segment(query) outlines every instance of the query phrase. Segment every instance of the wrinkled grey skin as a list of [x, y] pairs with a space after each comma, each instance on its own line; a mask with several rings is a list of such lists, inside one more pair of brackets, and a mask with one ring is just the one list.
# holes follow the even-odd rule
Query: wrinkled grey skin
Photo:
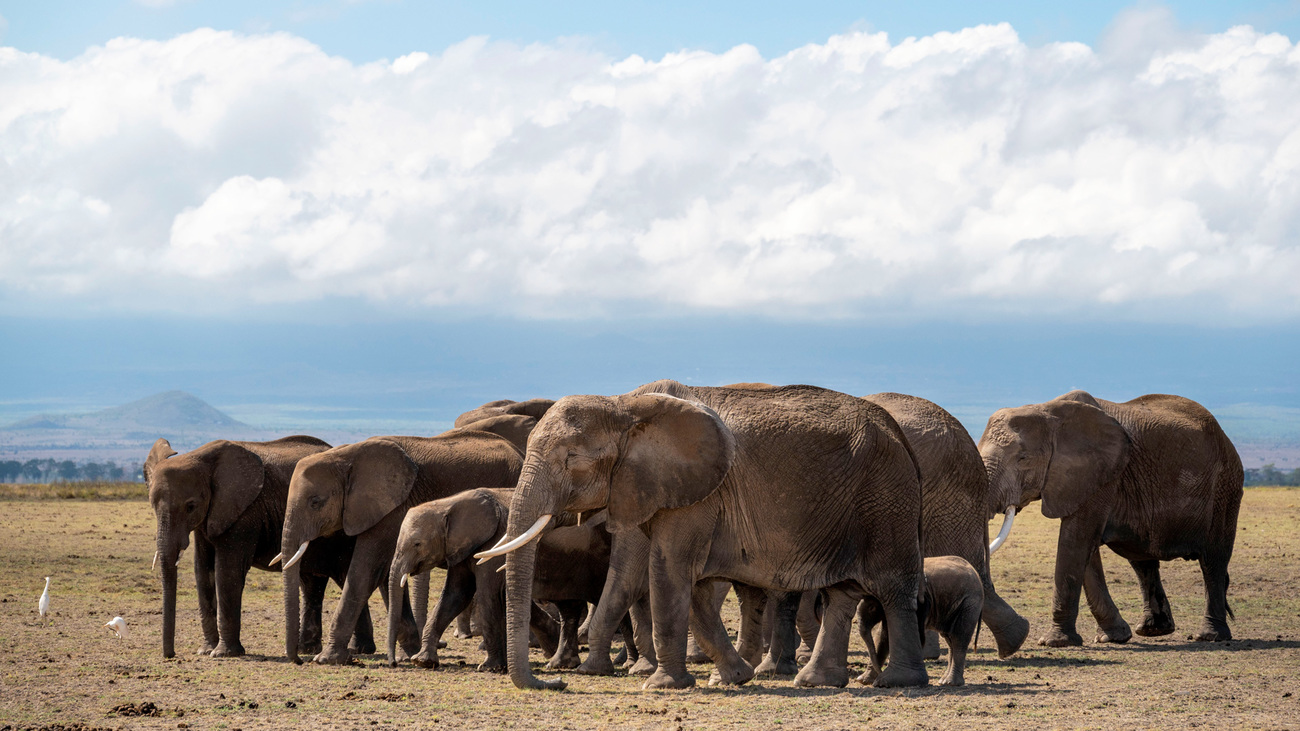
[[[967, 561], [957, 556], [927, 557], [924, 561], [925, 584], [924, 627], [937, 632], [949, 649], [948, 667], [939, 685], [963, 686], [966, 654], [978, 629], [983, 607], [983, 578]], [[859, 632], [867, 646], [871, 665], [857, 680], [868, 685], [879, 675], [882, 664], [888, 660], [887, 633], [883, 633], [882, 642], [878, 652], [872, 637], [872, 630], [876, 624], [884, 621], [877, 604], [869, 598], [859, 606]]]
[[[377, 437], [312, 455], [300, 461], [293, 473], [280, 548], [287, 561], [302, 543], [340, 532], [357, 540], [335, 616], [329, 644], [314, 658], [317, 663], [346, 664], [352, 657], [345, 643], [370, 595], [378, 588], [387, 596], [387, 576], [402, 521], [408, 508], [482, 485], [514, 485], [521, 467], [521, 453], [503, 437], [477, 431], [459, 432], [454, 430], [432, 438], [401, 436]], [[419, 650], [419, 632], [404, 593], [388, 597], [390, 612], [402, 614], [401, 639], [404, 652], [413, 654]], [[296, 566], [283, 571], [286, 617], [295, 617], [299, 575]], [[286, 655], [298, 663], [296, 626], [286, 628]]]
[[[242, 595], [247, 573], [252, 568], [279, 572], [279, 565], [268, 565], [278, 549], [290, 478], [298, 459], [329, 449], [329, 444], [310, 436], [293, 436], [267, 442], [214, 441], [179, 456], [165, 438], [157, 440], [143, 466], [157, 523], [157, 559], [162, 568], [163, 596], [163, 656], [174, 656], [177, 559], [194, 535], [194, 570], [204, 641], [198, 652], [216, 657], [236, 657], [246, 653], [240, 639]], [[342, 584], [354, 541], [342, 536], [313, 546], [302, 558], [304, 607], [299, 621], [302, 644], [320, 647], [322, 599], [329, 577]], [[353, 644], [369, 653], [374, 647], [368, 611], [355, 636]]]
[[1038, 643], [1055, 647], [1083, 644], [1076, 627], [1080, 590], [1086, 591], [1089, 605], [1099, 627], [1097, 642], [1126, 642], [1133, 634], [1111, 599], [1106, 586], [1099, 547], [1104, 544], [1131, 563], [1142, 590], [1144, 617], [1136, 633], [1152, 637], [1173, 632], [1175, 625], [1159, 574], [1159, 562], [1181, 558], [1200, 562], [1206, 595], [1206, 613], [1195, 639], [1205, 641], [1230, 639], [1226, 593], [1244, 474], [1237, 452], [1210, 412], [1192, 400], [1173, 395], [1147, 395], [1122, 403], [1105, 401], [1074, 390], [1052, 401], [996, 411], [991, 417], [979, 444], [992, 489], [991, 513], [1042, 499], [1042, 515], [1060, 519], [1051, 627]]
[[[716, 663], [712, 683], [744, 683], [755, 671], [731, 646], [721, 622], [709, 614], [712, 587], [700, 579], [726, 578], [759, 588], [802, 591], [828, 586], [826, 618], [811, 661], [795, 680], [804, 685], [846, 685], [848, 633], [857, 601], [868, 594], [879, 598], [887, 615], [896, 658], [876, 682], [879, 686], [926, 685], [916, 614], [921, 578], [919, 476], [902, 432], [882, 408], [847, 395], [805, 385], [768, 389], [690, 387], [662, 380], [620, 397], [572, 396], [556, 401], [532, 433], [521, 479], [512, 500], [508, 536], [521, 535], [540, 515], [608, 507], [611, 532], [644, 529], [650, 538], [650, 589], [658, 666], [645, 688], [681, 688], [695, 683], [685, 667], [686, 631], [692, 605], [697, 605], [697, 639]], [[535, 540], [507, 555], [507, 627], [509, 672], [518, 687], [558, 688], [562, 682], [544, 683], [533, 677], [527, 661], [527, 627], [536, 554]]]
[[454, 420], [454, 427], [463, 428], [472, 423], [486, 419], [506, 415], [519, 415], [526, 416], [539, 420], [556, 401], [543, 398], [536, 398], [520, 402], [506, 399], [489, 402], [481, 406], [461, 414]]
[[481, 431], [492, 433], [505, 438], [513, 444], [522, 452], [526, 451], [528, 437], [537, 424], [537, 419], [531, 416], [520, 414], [504, 414], [497, 416], [490, 417], [467, 423], [457, 429]]

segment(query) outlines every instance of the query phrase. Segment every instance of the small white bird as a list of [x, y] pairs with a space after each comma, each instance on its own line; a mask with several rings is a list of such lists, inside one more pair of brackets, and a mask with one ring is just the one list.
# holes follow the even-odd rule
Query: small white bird
[[38, 609], [40, 616], [44, 617], [50, 612], [50, 598], [49, 593], [50, 577], [45, 577], [45, 587], [38, 603]]
[[125, 619], [120, 616], [116, 616], [111, 621], [107, 622], [104, 626], [113, 630], [116, 634], [117, 638], [122, 639], [127, 639], [129, 632]]

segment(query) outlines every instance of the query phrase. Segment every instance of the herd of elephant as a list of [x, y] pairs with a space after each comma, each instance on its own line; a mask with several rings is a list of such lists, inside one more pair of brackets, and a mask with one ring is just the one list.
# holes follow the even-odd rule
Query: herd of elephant
[[[452, 430], [433, 437], [387, 436], [335, 447], [306, 435], [261, 442], [215, 441], [181, 455], [159, 438], [145, 462], [163, 581], [163, 654], [174, 656], [177, 565], [192, 536], [204, 655], [240, 656], [241, 595], [249, 568], [283, 571], [286, 654], [315, 653], [317, 663], [343, 663], [376, 649], [368, 602], [377, 588], [388, 605], [387, 660], [437, 668], [440, 637], [455, 620], [473, 611], [487, 657], [480, 668], [507, 672], [519, 688], [563, 688], [563, 681], [538, 679], [528, 664], [530, 640], [552, 655], [547, 667], [613, 675], [612, 639], [622, 632], [629, 674], [646, 675], [646, 689], [693, 686], [691, 644], [714, 664], [710, 684], [741, 684], [763, 673], [793, 675], [797, 686], [843, 686], [849, 682], [847, 651], [855, 615], [872, 664], [857, 680], [883, 687], [926, 685], [925, 656], [937, 656], [937, 634], [950, 648], [943, 684], [962, 685], [965, 654], [982, 620], [1004, 659], [1020, 650], [1030, 624], [996, 593], [988, 558], [1007, 539], [1016, 511], [1039, 499], [1043, 516], [1060, 519], [1051, 624], [1038, 642], [1055, 647], [1083, 644], [1076, 626], [1081, 588], [1097, 622], [1099, 643], [1168, 634], [1176, 628], [1160, 577], [1160, 560], [1199, 560], [1207, 607], [1196, 640], [1230, 639], [1226, 592], [1243, 482], [1241, 460], [1213, 416], [1194, 400], [1154, 394], [1115, 404], [1076, 390], [1048, 402], [996, 411], [977, 444], [951, 414], [926, 399], [888, 392], [860, 398], [817, 387], [748, 383], [705, 388], [658, 380], [622, 395], [492, 402], [458, 417]], [[1108, 596], [1099, 548], [1103, 544], [1130, 562], [1139, 580], [1144, 608], [1141, 624], [1131, 629]], [[735, 587], [742, 619], [734, 646], [720, 617], [722, 598]], [[343, 588], [327, 639], [321, 623], [324, 590], [331, 579]], [[429, 612], [429, 571], [446, 569], [443, 595]], [[988, 520], [1004, 513], [1001, 533], [989, 544]], [[588, 655], [579, 657], [578, 632], [584, 618]]]

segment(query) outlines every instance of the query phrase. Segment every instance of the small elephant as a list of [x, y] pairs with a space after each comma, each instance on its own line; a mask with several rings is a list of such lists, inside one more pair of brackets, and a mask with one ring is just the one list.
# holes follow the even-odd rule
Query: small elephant
[[[477, 602], [487, 657], [478, 669], [502, 672], [506, 671], [505, 576], [498, 571], [504, 563], [503, 557], [477, 563], [471, 555], [495, 544], [505, 534], [513, 489], [478, 488], [414, 507], [404, 517], [389, 572], [390, 594], [398, 590], [407, 575], [437, 567], [448, 570], [442, 597], [425, 625], [420, 652], [412, 658], [418, 666], [438, 667], [437, 642], [454, 617], [463, 612], [472, 598]], [[559, 640], [547, 668], [568, 668], [578, 666], [577, 631], [588, 602], [598, 602], [607, 578], [611, 541], [603, 513], [576, 525], [560, 525], [546, 535], [538, 547], [533, 589], [535, 599], [553, 603], [559, 610], [562, 625]], [[550, 632], [548, 615], [534, 604], [530, 624], [543, 640]], [[396, 665], [395, 632], [390, 622], [389, 662]], [[630, 623], [623, 622], [627, 638], [632, 636]], [[628, 652], [634, 662], [638, 655], [633, 645]], [[562, 522], [572, 523], [574, 518], [564, 513]]]
[[[314, 454], [301, 460], [293, 470], [281, 543], [284, 566], [284, 594], [286, 617], [291, 621], [297, 617], [297, 583], [300, 577], [294, 564], [313, 540], [340, 532], [357, 539], [327, 646], [314, 659], [321, 664], [346, 664], [352, 657], [345, 643], [374, 589], [380, 589], [389, 603], [389, 614], [401, 617], [403, 650], [410, 655], [419, 650], [419, 631], [404, 592], [389, 596], [387, 576], [403, 518], [410, 507], [482, 485], [513, 485], [518, 479], [522, 462], [520, 452], [503, 437], [482, 432], [453, 430], [435, 437], [392, 436], [376, 437]], [[298, 662], [297, 627], [286, 628], [286, 655]]]
[[1076, 626], [1081, 589], [1099, 626], [1096, 642], [1128, 642], [1133, 631], [1117, 610], [1107, 590], [1099, 547], [1105, 545], [1130, 562], [1139, 580], [1144, 606], [1143, 622], [1135, 632], [1146, 637], [1172, 633], [1176, 627], [1159, 574], [1159, 562], [1177, 559], [1199, 560], [1207, 602], [1197, 641], [1230, 640], [1226, 592], [1245, 475], [1237, 451], [1208, 409], [1189, 399], [1172, 395], [1145, 395], [1124, 403], [1105, 401], [1076, 390], [1044, 403], [1000, 410], [992, 415], [978, 445], [990, 479], [993, 511], [1011, 512], [1041, 498], [1043, 516], [1060, 519], [1051, 627], [1038, 643], [1054, 647], [1083, 644]]
[[[967, 651], [978, 631], [984, 601], [982, 576], [965, 560], [958, 556], [927, 557], [924, 561], [924, 599], [921, 603], [924, 627], [937, 632], [949, 649], [948, 667], [939, 685], [964, 686], [964, 669]], [[878, 602], [869, 598], [860, 603], [858, 617], [861, 636], [868, 648], [871, 667], [858, 678], [859, 682], [869, 685], [880, 675], [882, 665], [888, 658], [888, 633], [882, 630], [879, 651], [873, 641], [872, 632], [875, 625], [885, 621]]]
[[[144, 472], [157, 522], [157, 561], [162, 562], [163, 602], [163, 655], [174, 656], [176, 585], [176, 565], [194, 533], [194, 570], [204, 642], [199, 652], [214, 657], [233, 657], [245, 654], [240, 637], [243, 588], [250, 568], [279, 571], [272, 561], [282, 528], [290, 475], [299, 459], [331, 448], [327, 443], [309, 436], [293, 436], [267, 442], [214, 441], [179, 456], [166, 439], [157, 439], [144, 463]], [[302, 559], [302, 593], [305, 601], [299, 621], [298, 640], [311, 648], [320, 646], [323, 597], [330, 577], [342, 586], [355, 540], [341, 535], [319, 542]], [[352, 645], [363, 653], [375, 650], [368, 609], [357, 626]]]

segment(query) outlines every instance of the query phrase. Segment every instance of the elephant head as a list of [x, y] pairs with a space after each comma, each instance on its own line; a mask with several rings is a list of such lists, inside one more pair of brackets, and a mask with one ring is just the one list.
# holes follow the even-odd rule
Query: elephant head
[[259, 495], [265, 482], [265, 465], [259, 456], [243, 446], [227, 441], [215, 441], [178, 457], [166, 439], [158, 439], [145, 462], [144, 471], [157, 524], [155, 563], [161, 560], [163, 583], [163, 650], [165, 658], [174, 656], [175, 615], [177, 568], [181, 554], [189, 545], [190, 531], [201, 530], [211, 539], [222, 535]]
[[290, 483], [280, 558], [284, 559], [283, 573], [286, 626], [286, 653], [291, 660], [298, 662], [297, 648], [298, 636], [299, 561], [312, 540], [341, 531], [350, 536], [356, 536], [373, 526], [406, 500], [415, 484], [417, 466], [400, 445], [381, 436], [357, 443], [345, 445], [303, 458], [296, 465]]
[[607, 507], [609, 529], [614, 532], [632, 529], [650, 520], [659, 510], [684, 507], [705, 499], [720, 486], [737, 451], [732, 433], [715, 412], [700, 403], [659, 393], [637, 393], [613, 397], [573, 396], [561, 399], [542, 417], [530, 438], [519, 483], [512, 497], [507, 534], [496, 548], [476, 555], [483, 559], [508, 552], [506, 568], [508, 667], [517, 687], [563, 687], [538, 681], [529, 670], [527, 648], [532, 586], [537, 544], [533, 539], [562, 511], [577, 512]]
[[[418, 505], [410, 509], [403, 519], [389, 573], [389, 597], [400, 596], [408, 577], [435, 568], [448, 569], [469, 559], [472, 553], [499, 536], [505, 528], [507, 511], [505, 505], [486, 488], [480, 488]], [[389, 611], [388, 656], [390, 664], [395, 663], [400, 613]]]
[[[1043, 515], [1050, 518], [1062, 518], [1074, 514], [1094, 493], [1117, 480], [1127, 463], [1130, 447], [1129, 436], [1120, 423], [1104, 412], [1092, 397], [1082, 391], [1075, 391], [1048, 402], [999, 410], [991, 416], [978, 446], [990, 480], [990, 514], [1004, 512], [1010, 514], [1041, 498]], [[1009, 529], [1009, 522], [999, 537], [1004, 540]]]
[[461, 414], [454, 420], [454, 427], [462, 428], [474, 422], [493, 417], [507, 415], [527, 416], [539, 420], [556, 401], [539, 397], [525, 401], [499, 400], [486, 403], [481, 406]]

